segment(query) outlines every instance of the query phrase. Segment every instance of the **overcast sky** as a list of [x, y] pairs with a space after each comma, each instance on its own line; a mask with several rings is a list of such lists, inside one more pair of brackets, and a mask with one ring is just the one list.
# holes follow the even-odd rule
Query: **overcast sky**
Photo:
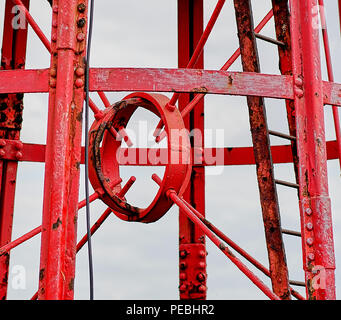
[[[112, 214], [93, 237], [95, 299], [178, 299], [178, 211], [174, 206], [162, 219], [152, 224], [129, 223], [121, 221]], [[96, 0], [91, 67], [152, 67], [177, 68], [177, 0], [118, 0], [114, 1]], [[264, 264], [268, 264], [255, 170], [254, 166], [224, 167], [217, 176], [215, 171], [207, 169], [206, 184], [206, 216], [243, 248]], [[251, 145], [246, 97], [212, 96], [205, 97], [205, 127], [212, 130], [224, 129], [224, 142], [221, 146], [231, 147]], [[44, 165], [35, 163], [20, 163], [19, 167], [14, 218], [13, 239], [18, 237], [41, 224]], [[208, 299], [267, 299], [264, 295], [215, 247], [207, 240]], [[215, 70], [222, 66], [238, 46], [238, 41], [232, 0], [227, 0], [205, 48], [205, 68]], [[15, 270], [15, 265], [23, 266], [26, 271], [26, 289], [14, 289], [12, 285], [13, 273], [9, 279], [9, 299], [29, 299], [38, 288], [40, 235], [11, 251], [10, 270]], [[47, 94], [27, 94], [25, 98], [25, 104], [22, 141], [32, 143], [46, 143]], [[338, 254], [341, 244], [341, 227], [340, 170], [337, 160], [328, 161], [329, 182], [334, 224], [334, 234], [337, 268], [336, 272], [337, 286], [341, 284]], [[156, 190], [156, 185], [150, 178], [152, 173], [162, 174], [162, 168], [147, 168], [125, 167], [122, 171], [123, 181], [135, 174], [137, 182], [128, 194], [128, 200], [141, 204], [145, 203]], [[279, 186], [278, 190], [283, 228], [300, 230], [298, 203], [296, 191]], [[337, 58], [341, 53], [340, 39], [336, 0], [326, 0], [326, 13], [335, 72], [341, 68]], [[284, 235], [290, 279], [304, 281], [302, 265], [301, 243], [299, 238]], [[30, 28], [26, 65], [28, 69], [49, 67], [50, 59], [48, 52]], [[89, 299], [87, 251], [85, 246], [77, 256], [75, 288], [75, 299]], [[284, 101], [266, 99], [269, 129], [288, 133]], [[262, 73], [279, 73], [277, 47], [258, 40]], [[31, 13], [46, 35], [50, 38], [51, 20], [50, 7], [45, 0], [31, 0]], [[256, 25], [270, 9], [271, 0], [252, 0]], [[292, 164], [275, 165], [275, 178], [290, 181], [295, 181]], [[326, 132], [327, 139], [335, 139], [331, 109], [327, 105], [325, 114]], [[105, 209], [105, 205], [98, 201], [91, 206], [93, 223]], [[217, 0], [205, 0], [205, 26], [216, 4]], [[85, 233], [85, 210], [79, 212], [78, 235], [79, 240]], [[140, 112], [133, 120], [148, 120], [152, 129], [157, 120]], [[127, 93], [107, 93], [112, 103], [122, 99]], [[261, 33], [274, 37], [274, 26], [272, 20]], [[2, 25], [5, 0], [0, 2], [0, 34], [2, 34]], [[84, 170], [82, 169], [80, 199], [84, 199]], [[259, 272], [250, 266], [269, 287], [271, 282]], [[240, 71], [241, 67], [239, 59], [229, 70]], [[285, 144], [281, 139], [271, 138], [272, 145]], [[94, 92], [90, 97], [101, 106], [101, 101]], [[341, 82], [341, 73], [335, 73], [335, 81]], [[326, 80], [325, 63], [323, 73]], [[303, 295], [305, 290], [297, 288]], [[206, 146], [212, 145], [206, 140]]]

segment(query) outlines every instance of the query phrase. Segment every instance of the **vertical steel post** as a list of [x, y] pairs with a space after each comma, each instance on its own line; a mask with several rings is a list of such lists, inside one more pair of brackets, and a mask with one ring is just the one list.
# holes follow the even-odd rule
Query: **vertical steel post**
[[[3, 41], [1, 61], [1, 70], [19, 69], [23, 69], [25, 64], [27, 37], [27, 22], [21, 23], [17, 30], [14, 26], [13, 22], [19, 11], [14, 10], [14, 5], [11, 0], [7, 0], [5, 7], [5, 14], [3, 34]], [[11, 241], [14, 205], [18, 161], [8, 161], [0, 159], [0, 247]], [[19, 140], [23, 113], [23, 94], [0, 94], [0, 139]], [[6, 253], [0, 257], [0, 300], [6, 299], [7, 295], [8, 277], [10, 254]], [[17, 155], [19, 161], [22, 154], [20, 148], [20, 142], [17, 147], [19, 147]], [[22, 1], [27, 9], [29, 6], [29, 0]]]
[[[203, 232], [191, 222], [180, 209], [179, 220], [180, 282], [180, 299], [206, 299], [206, 257], [205, 238]], [[203, 0], [178, 0], [178, 60], [179, 68], [186, 68], [186, 67], [203, 32]], [[193, 205], [196, 209], [204, 214], [205, 210], [205, 171], [204, 167], [194, 166], [190, 184], [184, 195], [184, 199]], [[204, 105], [202, 100], [191, 113], [184, 119], [186, 127], [190, 130], [197, 128], [196, 135], [191, 137], [191, 141], [192, 147], [198, 150], [202, 150], [204, 146]], [[183, 110], [193, 97], [191, 94], [182, 94], [179, 98], [179, 110]], [[203, 55], [202, 53], [194, 67], [199, 69], [204, 68]]]
[[81, 135], [82, 111], [84, 96], [84, 62], [87, 25], [87, 0], [54, 0], [52, 7], [52, 53], [50, 75], [49, 107], [44, 190], [41, 249], [40, 275], [38, 299], [73, 299], [76, 245], [77, 210], [79, 185], [79, 172], [81, 156]]
[[307, 286], [307, 295], [309, 299], [335, 299], [335, 262], [332, 225], [331, 207], [328, 188], [327, 163], [324, 120], [324, 111], [319, 40], [317, 0], [309, 0], [303, 1], [291, 0], [291, 32], [292, 38], [294, 83], [298, 150], [299, 162], [300, 205], [303, 263]]
[[[274, 17], [276, 36], [277, 40], [283, 43], [285, 46], [278, 46], [279, 58], [279, 67], [281, 74], [286, 75], [292, 75], [292, 55], [291, 48], [290, 25], [290, 15], [289, 8], [287, 0], [272, 0], [273, 11]], [[296, 137], [296, 128], [295, 109], [295, 105], [293, 100], [286, 100], [286, 106], [287, 116], [289, 131], [290, 136]], [[296, 181], [298, 184], [298, 165], [297, 146], [296, 141], [292, 140], [291, 145]]]
[[[271, 280], [274, 293], [282, 299], [290, 299], [290, 293], [288, 273], [284, 246], [282, 237], [279, 207], [275, 182], [274, 177], [273, 166], [267, 124], [265, 105], [262, 97], [249, 97], [247, 99], [249, 110], [251, 132], [253, 143], [253, 147], [257, 170], [257, 176], [261, 202], [269, 262], [269, 266]], [[234, 0], [238, 32], [243, 69], [244, 72], [260, 72], [260, 70], [253, 23], [252, 10], [250, 0]]]

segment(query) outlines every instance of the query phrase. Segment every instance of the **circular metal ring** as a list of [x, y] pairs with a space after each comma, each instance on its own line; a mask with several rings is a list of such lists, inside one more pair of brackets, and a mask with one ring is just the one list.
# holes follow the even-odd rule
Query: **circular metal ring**
[[[120, 219], [127, 221], [135, 221], [147, 223], [153, 222], [159, 219], [169, 210], [173, 203], [166, 195], [167, 190], [173, 189], [181, 196], [185, 190], [190, 179], [192, 166], [191, 151], [189, 137], [184, 125], [183, 119], [178, 109], [172, 109], [166, 106], [169, 100], [166, 96], [160, 94], [132, 93], [103, 112], [101, 117], [98, 117], [91, 126], [89, 136], [89, 179], [94, 189], [99, 195], [102, 201], [107, 204]], [[122, 189], [120, 184], [121, 180], [119, 170], [120, 165], [118, 157], [121, 147], [121, 140], [114, 137], [109, 131], [111, 127], [120, 132], [121, 129], [126, 127], [129, 120], [138, 107], [145, 108], [160, 117], [164, 125], [165, 130], [167, 134], [167, 141], [168, 145], [167, 152], [168, 161], [165, 164], [165, 170], [160, 187], [155, 197], [147, 208], [139, 208], [128, 203], [124, 197], [119, 196]]]

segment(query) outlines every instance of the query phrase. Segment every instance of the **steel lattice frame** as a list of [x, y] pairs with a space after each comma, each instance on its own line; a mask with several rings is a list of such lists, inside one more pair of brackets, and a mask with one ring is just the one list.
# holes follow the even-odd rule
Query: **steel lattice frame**
[[[182, 197], [170, 188], [165, 195], [180, 208], [179, 222], [180, 284], [180, 299], [206, 299], [206, 257], [205, 236], [214, 242], [227, 257], [258, 287], [271, 299], [305, 299], [291, 287], [283, 244], [282, 233], [291, 231], [281, 229], [276, 183], [297, 189], [300, 207], [303, 264], [307, 299], [335, 299], [335, 263], [330, 202], [327, 177], [327, 159], [341, 159], [341, 144], [338, 108], [341, 104], [341, 84], [334, 83], [326, 27], [322, 30], [329, 81], [322, 81], [319, 45], [319, 30], [314, 27], [314, 8], [324, 5], [322, 0], [272, 0], [273, 8], [258, 25], [254, 26], [250, 0], [234, 0], [240, 47], [219, 71], [205, 70], [202, 50], [225, 2], [219, 0], [206, 27], [203, 22], [203, 0], [178, 0], [178, 43], [179, 69], [127, 68], [91, 68], [90, 73], [90, 91], [98, 93], [107, 108], [112, 106], [103, 92], [118, 91], [168, 92], [174, 94], [166, 106], [170, 112], [177, 102], [186, 127], [204, 130], [204, 95], [211, 94], [247, 96], [253, 146], [223, 150], [224, 163], [194, 164], [190, 184]], [[42, 233], [39, 289], [32, 299], [73, 299], [76, 252], [87, 242], [87, 235], [77, 244], [76, 239], [77, 210], [85, 206], [85, 201], [78, 201], [80, 164], [84, 163], [81, 144], [82, 116], [84, 97], [84, 59], [87, 36], [88, 0], [53, 0], [51, 42], [46, 38], [29, 13], [29, 0], [6, 0], [0, 79], [0, 181], [0, 223], [0, 289], [1, 299], [6, 299], [10, 250], [39, 233]], [[241, 165], [256, 164], [257, 174], [269, 262], [269, 270], [261, 264], [205, 219], [205, 165]], [[11, 237], [17, 166], [20, 161], [45, 162], [45, 175], [42, 225], [13, 241]], [[21, 143], [20, 136], [24, 93], [49, 93], [47, 145]], [[12, 25], [14, 3], [24, 8], [27, 21], [51, 54], [51, 68], [44, 70], [25, 70], [27, 29], [13, 30]], [[268, 129], [264, 104], [265, 98], [285, 99], [290, 133], [284, 134]], [[278, 46], [281, 75], [260, 74], [256, 38], [271, 42]], [[291, 183], [275, 179], [272, 164], [293, 162], [297, 182]], [[337, 141], [325, 141], [323, 105], [332, 105]], [[229, 246], [271, 279], [271, 290], [231, 252]], [[275, 22], [277, 40], [260, 35], [260, 31], [272, 17]], [[196, 145], [192, 145], [193, 155], [202, 158], [208, 151], [214, 154], [220, 150], [204, 148], [204, 141], [195, 140]], [[270, 146], [269, 134], [289, 140], [290, 144], [283, 146]], [[90, 230], [93, 234], [112, 212], [109, 207]], [[228, 72], [229, 68], [240, 55], [244, 72]], [[316, 288], [313, 283], [323, 270], [327, 286]], [[90, 100], [91, 110], [99, 119], [102, 111]], [[90, 198], [90, 202], [102, 197], [98, 190]], [[122, 197], [134, 181], [130, 181], [123, 189]], [[157, 139], [162, 140], [162, 130], [156, 130]], [[154, 175], [155, 182], [162, 185], [161, 179]]]

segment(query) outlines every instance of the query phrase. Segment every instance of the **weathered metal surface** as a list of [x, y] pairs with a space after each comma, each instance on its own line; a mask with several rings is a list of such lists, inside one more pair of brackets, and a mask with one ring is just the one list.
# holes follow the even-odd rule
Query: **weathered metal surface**
[[[120, 218], [127, 221], [136, 221], [148, 223], [156, 221], [166, 213], [172, 204], [166, 196], [165, 193], [170, 187], [174, 188], [179, 194], [183, 194], [191, 176], [191, 165], [190, 143], [180, 112], [176, 109], [172, 111], [168, 110], [166, 106], [169, 101], [167, 97], [159, 94], [133, 93], [113, 105], [105, 110], [100, 118], [96, 119], [91, 127], [89, 133], [89, 179], [94, 189], [98, 192], [100, 197], [113, 211]], [[139, 106], [154, 113], [162, 119], [165, 125], [168, 136], [167, 140], [168, 144], [167, 155], [168, 162], [166, 166], [161, 186], [157, 194], [150, 204], [145, 208], [139, 208], [127, 202], [124, 196], [135, 180], [132, 177], [128, 182], [125, 187], [121, 188], [120, 183], [121, 179], [119, 171], [119, 165], [117, 155], [121, 146], [122, 140], [114, 137], [107, 131], [111, 127], [120, 132], [128, 124], [129, 120]], [[145, 158], [151, 157], [150, 155], [144, 154]]]
[[[17, 162], [21, 157], [20, 150], [16, 150], [18, 152], [12, 161], [8, 161], [4, 159], [0, 159], [0, 247], [8, 244], [11, 240], [14, 207], [17, 170]], [[3, 44], [1, 58], [1, 73], [5, 70], [23, 69], [25, 64], [27, 33], [27, 22], [26, 28], [17, 30], [12, 27], [12, 20], [14, 16], [12, 11], [13, 3], [8, 0], [5, 5], [5, 12], [3, 36]], [[23, 94], [19, 92], [15, 94], [11, 94], [3, 91], [0, 95], [0, 139], [19, 140], [21, 127], [23, 118]], [[5, 299], [7, 295], [8, 275], [10, 256], [8, 252], [0, 257], [0, 300]], [[2, 140], [2, 151], [0, 148], [0, 156], [12, 155], [9, 149], [4, 144], [4, 140]], [[29, 1], [25, 0], [24, 4], [29, 7]]]
[[[178, 17], [178, 68], [185, 68], [189, 63], [192, 57], [195, 53], [195, 49], [198, 45], [204, 31], [204, 17], [203, 0], [196, 0], [192, 1], [188, 0], [178, 0], [178, 7], [177, 11]], [[205, 215], [205, 168], [194, 167], [192, 173], [190, 184], [183, 196], [186, 200], [199, 210]], [[182, 210], [179, 210], [179, 246], [184, 244], [196, 248], [199, 243], [205, 248], [205, 239], [203, 231], [191, 221]], [[204, 101], [202, 100], [196, 106], [188, 116], [184, 118], [185, 125], [189, 132], [194, 129], [201, 134], [201, 138], [197, 136], [191, 138], [191, 148], [204, 148]], [[180, 299], [187, 299], [195, 294], [198, 299], [205, 299], [207, 294], [206, 285], [206, 280], [204, 280], [200, 292], [198, 287], [194, 287], [192, 291], [190, 283], [196, 281], [196, 274], [190, 273], [185, 281], [179, 280], [182, 285], [186, 284], [185, 290], [179, 290]], [[197, 267], [199, 263], [203, 263], [202, 274], [206, 274], [206, 257], [200, 257], [196, 255], [187, 261], [188, 268], [193, 270]], [[179, 96], [178, 107], [181, 113], [193, 98], [193, 94], [183, 94]], [[191, 67], [204, 69], [204, 56], [203, 51], [197, 60], [197, 62]]]
[[[266, 243], [268, 252], [270, 276], [274, 293], [282, 299], [290, 299], [289, 279], [284, 246], [282, 237], [279, 207], [273, 169], [273, 165], [269, 139], [264, 101], [262, 97], [252, 97], [248, 96], [247, 101], [249, 109], [249, 117], [256, 165], [259, 190], [265, 231]], [[246, 72], [260, 72], [256, 42], [253, 30], [254, 30], [251, 4], [249, 0], [234, 0], [234, 2], [241, 53], [243, 70]]]
[[303, 261], [307, 286], [307, 298], [312, 299], [335, 299], [335, 259], [334, 254], [331, 210], [328, 190], [327, 159], [325, 140], [321, 70], [319, 39], [319, 31], [314, 25], [313, 9], [318, 5], [317, 0], [309, 0], [305, 1], [291, 1], [292, 27], [291, 32], [293, 39], [293, 71], [295, 79], [301, 79], [302, 85], [302, 93], [298, 92], [295, 97], [297, 136], [299, 163], [300, 207]]
[[[39, 299], [72, 299], [74, 292], [76, 241], [77, 211], [79, 183], [79, 175], [81, 151], [81, 129], [82, 111], [84, 96], [84, 74], [75, 71], [84, 68], [85, 45], [77, 40], [77, 33], [86, 34], [86, 23], [81, 25], [76, 22], [82, 19], [86, 22], [87, 10], [87, 0], [60, 0], [53, 2], [52, 19], [51, 44], [52, 50], [49, 87], [49, 102], [48, 125], [45, 170], [44, 195], [42, 227], [40, 272], [39, 277]], [[80, 11], [77, 6], [81, 3], [85, 4], [85, 11]]]
[[[160, 186], [164, 199], [154, 198], [155, 206], [167, 205], [144, 220], [149, 223], [158, 219], [175, 202], [180, 208], [180, 284], [180, 299], [205, 299], [207, 288], [205, 235], [269, 297], [287, 299], [291, 294], [296, 298], [305, 299], [288, 285], [306, 285], [300, 281], [288, 281], [282, 240], [279, 233], [288, 232], [302, 237], [303, 260], [308, 299], [335, 299], [335, 263], [331, 212], [327, 181], [326, 160], [340, 158], [340, 127], [337, 115], [341, 100], [341, 84], [334, 83], [322, 0], [290, 1], [290, 11], [287, 0], [272, 0], [273, 8], [253, 30], [250, 1], [235, 0], [241, 47], [235, 51], [219, 71], [203, 69], [203, 49], [224, 4], [225, 0], [218, 0], [205, 29], [203, 27], [203, 0], [178, 0], [179, 69], [135, 68], [94, 68], [90, 70], [90, 91], [97, 91], [107, 110], [103, 111], [90, 99], [90, 106], [98, 123], [110, 112], [111, 106], [103, 91], [119, 91], [168, 92], [173, 94], [170, 102], [165, 104], [162, 113], [175, 113], [188, 129], [204, 130], [204, 111], [203, 98], [206, 94], [239, 95], [248, 96], [248, 100], [254, 147], [204, 148], [204, 139], [193, 139], [187, 154], [193, 159], [193, 170], [188, 189], [184, 192], [190, 169], [182, 180], [179, 168], [165, 178], [152, 177]], [[78, 202], [79, 168], [84, 161], [84, 151], [81, 147], [81, 125], [84, 94], [84, 69], [83, 60], [86, 42], [87, 0], [50, 0], [52, 16], [51, 43], [46, 37], [28, 10], [29, 0], [6, 0], [0, 79], [0, 299], [6, 298], [10, 250], [42, 231], [40, 278], [39, 290], [32, 299], [72, 299], [74, 287], [75, 253], [88, 241], [85, 235], [76, 247], [76, 232], [77, 210], [85, 206], [85, 200]], [[205, 166], [257, 164], [270, 264], [269, 270], [235, 244], [201, 214], [205, 212]], [[11, 242], [11, 236], [17, 165], [19, 161], [46, 162], [43, 221], [41, 226]], [[23, 105], [23, 93], [39, 93], [48, 92], [50, 96], [47, 146], [19, 142]], [[130, 148], [118, 148], [116, 168], [123, 165], [160, 165], [168, 167], [174, 164], [168, 160], [170, 149], [133, 148], [123, 124], [108, 127], [105, 140], [124, 139]], [[52, 56], [50, 69], [24, 70], [27, 29], [12, 29], [12, 5], [20, 5], [29, 24]], [[286, 231], [280, 225], [274, 182], [299, 189], [302, 232]], [[286, 100], [289, 134], [270, 133], [289, 140], [291, 145], [269, 146], [266, 118], [262, 96]], [[278, 46], [280, 75], [260, 74], [254, 36]], [[272, 279], [274, 293], [246, 268], [216, 236], [224, 241]], [[314, 14], [319, 5], [329, 81], [321, 81], [318, 33]], [[323, 104], [333, 105], [337, 141], [324, 142]], [[272, 164], [294, 162], [297, 183], [273, 180]], [[122, 188], [118, 172], [110, 172], [108, 165], [101, 166], [97, 160], [96, 165], [112, 175], [117, 197], [123, 204], [125, 195], [132, 186], [136, 177], [131, 177]], [[273, 15], [275, 24], [276, 40], [263, 36], [260, 32]], [[230, 72], [226, 71], [241, 54], [244, 72]], [[92, 235], [112, 212], [109, 207], [91, 229]], [[90, 202], [103, 197], [102, 184], [90, 198]], [[97, 145], [98, 160], [104, 154], [110, 159], [109, 152]], [[169, 122], [165, 119], [166, 127], [174, 127]], [[173, 106], [179, 100], [179, 111]], [[163, 121], [156, 131], [160, 132]]]

